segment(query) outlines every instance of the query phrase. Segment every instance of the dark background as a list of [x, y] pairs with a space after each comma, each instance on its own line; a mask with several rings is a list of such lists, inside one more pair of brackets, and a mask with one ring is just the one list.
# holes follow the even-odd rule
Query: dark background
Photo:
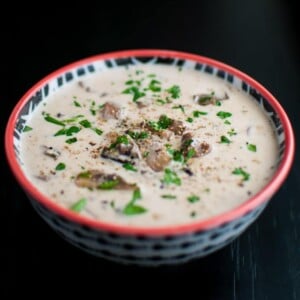
[[[210, 57], [224, 62], [242, 70], [263, 84], [280, 102], [288, 114], [295, 130], [296, 142], [299, 135], [300, 69], [298, 17], [295, 1], [265, 0], [239, 1], [233, 0], [187, 1], [141, 1], [135, 4], [125, 0], [119, 4], [113, 1], [90, 3], [71, 4], [64, 9], [63, 3], [57, 4], [48, 1], [34, 7], [26, 3], [8, 3], [5, 9], [1, 8], [0, 35], [1, 66], [0, 70], [1, 128], [3, 133], [10, 112], [20, 97], [37, 81], [49, 73], [64, 65], [88, 56], [115, 50], [139, 48], [159, 48], [186, 51]], [[132, 267], [114, 264], [81, 252], [57, 236], [36, 214], [10, 172], [4, 154], [1, 160], [1, 203], [0, 215], [3, 222], [1, 238], [1, 292], [6, 291], [11, 295], [16, 291], [24, 294], [27, 289], [32, 293], [39, 287], [46, 294], [63, 290], [71, 292], [94, 292], [100, 298], [103, 292], [110, 291], [114, 298], [119, 292], [123, 297], [148, 296], [159, 297], [163, 287], [169, 294], [183, 291], [186, 298], [190, 292], [198, 299], [245, 300], [293, 300], [300, 299], [300, 204], [299, 157], [296, 153], [294, 166], [287, 180], [256, 222], [233, 243], [213, 254], [180, 266], [152, 268]]]

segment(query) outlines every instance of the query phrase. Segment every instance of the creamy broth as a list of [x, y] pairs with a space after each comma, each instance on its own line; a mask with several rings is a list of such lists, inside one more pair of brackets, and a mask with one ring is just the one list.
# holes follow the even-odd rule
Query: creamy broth
[[80, 81], [71, 82], [51, 94], [45, 103], [39, 105], [28, 122], [22, 135], [22, 156], [24, 170], [33, 184], [42, 192], [60, 205], [86, 216], [108, 222], [136, 226], [156, 226], [188, 223], [211, 217], [230, 210], [257, 193], [273, 176], [278, 155], [278, 145], [271, 123], [256, 101], [248, 95], [216, 77], [190, 69], [161, 65], [143, 65], [139, 66], [120, 67], [87, 76]]

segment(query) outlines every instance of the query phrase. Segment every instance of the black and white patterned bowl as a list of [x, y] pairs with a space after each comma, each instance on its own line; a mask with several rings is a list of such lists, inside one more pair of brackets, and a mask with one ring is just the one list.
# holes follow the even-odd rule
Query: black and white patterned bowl
[[[271, 198], [282, 185], [288, 175], [294, 159], [295, 144], [293, 131], [289, 119], [281, 105], [268, 90], [255, 80], [244, 73], [226, 64], [203, 56], [175, 51], [150, 49], [142, 50], [128, 50], [103, 54], [87, 58], [61, 68], [44, 78], [31, 88], [20, 100], [16, 105], [10, 117], [6, 128], [5, 139], [5, 148], [8, 161], [15, 178], [29, 198], [33, 207], [37, 212], [59, 235], [72, 244], [90, 254], [121, 263], [148, 266], [153, 266], [183, 263], [209, 254], [225, 246], [235, 239], [250, 225], [254, 222], [264, 209]], [[219, 78], [251, 95], [254, 101], [257, 101], [273, 123], [276, 130], [280, 151], [277, 169], [271, 181], [258, 193], [239, 206], [230, 211], [209, 219], [185, 225], [156, 228], [143, 228], [129, 227], [92, 220], [61, 207], [39, 192], [37, 188], [30, 183], [22, 169], [22, 162], [20, 156], [20, 137], [30, 114], [54, 91], [74, 80], [81, 80], [84, 76], [118, 66], [133, 65], [140, 64], [167, 64], [185, 67], [185, 65]]]

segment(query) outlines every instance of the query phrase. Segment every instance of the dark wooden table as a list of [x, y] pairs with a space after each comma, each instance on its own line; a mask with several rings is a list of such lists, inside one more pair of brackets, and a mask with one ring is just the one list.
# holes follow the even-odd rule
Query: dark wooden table
[[[8, 21], [1, 20], [1, 87], [0, 91], [1, 107], [1, 126], [3, 130], [11, 109], [27, 89], [48, 73], [66, 64], [88, 56], [113, 50], [137, 48], [160, 48], [187, 51], [215, 58], [240, 69], [256, 79], [272, 92], [286, 110], [294, 127], [296, 138], [299, 138], [300, 74], [298, 16], [294, 1], [262, 0], [188, 1], [164, 1], [140, 2], [136, 5], [123, 1], [120, 6], [115, 1], [95, 4], [82, 3], [65, 9], [46, 1], [35, 13], [30, 6], [18, 7], [17, 16], [13, 2], [3, 11], [8, 17]], [[57, 236], [35, 213], [7, 167], [5, 159], [1, 159], [1, 210], [2, 228], [1, 251], [2, 265], [0, 271], [3, 276], [1, 291], [15, 292], [36, 291], [36, 286], [41, 287], [44, 293], [61, 291], [77, 292], [95, 292], [98, 298], [107, 290], [114, 296], [118, 294], [125, 297], [159, 297], [163, 288], [170, 294], [183, 291], [185, 296], [197, 299], [246, 300], [300, 300], [300, 168], [299, 155], [296, 154], [294, 166], [287, 180], [256, 222], [231, 244], [209, 256], [180, 266], [151, 269], [118, 265], [93, 257], [81, 252]]]

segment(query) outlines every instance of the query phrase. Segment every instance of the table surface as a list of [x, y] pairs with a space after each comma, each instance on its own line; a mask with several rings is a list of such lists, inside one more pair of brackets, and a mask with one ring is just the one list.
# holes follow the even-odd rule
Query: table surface
[[[298, 111], [300, 103], [299, 48], [299, 32], [296, 26], [298, 17], [295, 2], [274, 0], [228, 1], [154, 1], [133, 5], [123, 1], [119, 7], [113, 1], [92, 6], [85, 2], [67, 9], [48, 5], [35, 12], [29, 7], [20, 8], [20, 15], [15, 15], [13, 4], [8, 4], [7, 13], [10, 17], [8, 23], [1, 20], [1, 99], [1, 127], [4, 131], [6, 121], [13, 107], [21, 96], [38, 80], [65, 64], [96, 54], [120, 49], [151, 48], [171, 49], [191, 52], [223, 61], [249, 74], [271, 91], [287, 111], [298, 138], [300, 126]], [[152, 268], [132, 267], [115, 264], [86, 254], [75, 248], [57, 236], [35, 212], [9, 170], [5, 159], [1, 159], [2, 180], [1, 197], [2, 203], [1, 216], [4, 221], [3, 243], [1, 249], [4, 267], [0, 268], [5, 278], [4, 285], [11, 293], [28, 280], [46, 289], [66, 288], [66, 281], [71, 280], [70, 290], [103, 290], [110, 284], [116, 287], [112, 292], [116, 294], [121, 283], [129, 279], [131, 283], [119, 290], [126, 296], [158, 294], [158, 288], [164, 287], [170, 291], [197, 292], [201, 299], [267, 300], [300, 299], [300, 190], [299, 157], [296, 153], [293, 167], [288, 178], [262, 214], [238, 239], [214, 254], [179, 266]], [[45, 280], [50, 273], [53, 278]], [[144, 293], [138, 293], [140, 287]], [[27, 288], [34, 290], [30, 284]]]

